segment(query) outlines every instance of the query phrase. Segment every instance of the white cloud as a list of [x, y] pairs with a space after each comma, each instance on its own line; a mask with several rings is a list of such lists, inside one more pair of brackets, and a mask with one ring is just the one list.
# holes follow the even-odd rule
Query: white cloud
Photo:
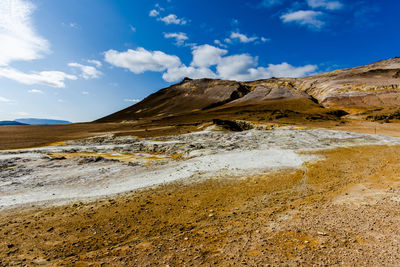
[[[40, 84], [55, 87], [65, 87], [64, 81], [68, 79], [73, 80], [77, 80], [76, 76], [67, 74], [60, 71], [46, 71], [26, 73], [8, 66], [15, 61], [29, 61], [41, 58], [46, 53], [50, 53], [49, 42], [37, 34], [31, 19], [31, 15], [35, 7], [30, 1], [20, 0], [10, 0], [8, 1], [1, 1], [0, 7], [0, 77], [11, 79], [21, 83], [30, 85], [35, 84]], [[75, 27], [77, 24], [70, 23], [69, 27]]]
[[124, 99], [125, 102], [137, 103], [141, 101], [140, 99]]
[[69, 63], [68, 66], [71, 67], [80, 69], [81, 73], [81, 75], [80, 76], [87, 80], [90, 79], [98, 78], [101, 76], [102, 72], [98, 70], [94, 67], [92, 66], [88, 66], [72, 62], [74, 63]]
[[175, 14], [170, 14], [170, 15], [163, 17], [158, 18], [159, 21], [163, 21], [164, 23], [168, 25], [171, 24], [181, 25], [185, 25], [187, 22], [186, 20], [182, 18], [178, 18]]
[[319, 11], [307, 10], [301, 10], [289, 13], [288, 13], [281, 16], [281, 20], [285, 23], [297, 23], [301, 25], [307, 26], [311, 28], [319, 29], [323, 27], [325, 23], [320, 19], [319, 19], [323, 14], [323, 13]]
[[15, 69], [11, 68], [0, 68], [0, 77], [2, 77], [14, 80], [23, 84], [31, 85], [36, 84], [40, 84], [53, 87], [60, 88], [65, 88], [65, 80], [69, 79], [70, 80], [76, 80], [77, 78], [76, 76], [67, 74], [63, 72], [57, 71], [43, 71], [39, 72], [25, 73]]
[[230, 37], [231, 41], [232, 39], [236, 39], [238, 40], [242, 43], [247, 43], [256, 41], [259, 38], [257, 37], [248, 37], [244, 34], [242, 34], [238, 32], [231, 32]]
[[213, 65], [217, 65], [220, 61], [222, 56], [228, 53], [228, 51], [224, 49], [217, 48], [217, 47], [206, 44], [204, 45], [194, 47], [192, 51], [193, 59], [191, 65], [194, 66], [198, 67], [205, 68], [209, 67]]
[[235, 55], [229, 56], [222, 58], [220, 63], [217, 66], [217, 71], [219, 75], [222, 79], [243, 80], [248, 80], [253, 78], [250, 78], [251, 74], [249, 70], [257, 66], [257, 60], [249, 55], [245, 54]]
[[343, 5], [340, 1], [319, 0], [307, 0], [308, 5], [313, 8], [324, 8], [328, 10], [335, 10], [340, 9], [344, 6]]
[[85, 91], [80, 92], [84, 95], [89, 95], [89, 92]]
[[49, 52], [49, 43], [35, 32], [34, 27], [31, 21], [31, 14], [35, 8], [34, 5], [29, 2], [21, 0], [15, 0], [11, 1], [2, 1], [0, 5], [0, 66], [8, 66], [13, 61], [24, 61], [37, 59], [42, 57], [43, 54]]
[[249, 43], [253, 42], [255, 43], [266, 42], [270, 40], [268, 38], [255, 36], [249, 37], [248, 36], [244, 34], [239, 32], [240, 31], [236, 31], [231, 33], [229, 37], [230, 38], [225, 38], [224, 42], [228, 44], [232, 44], [235, 41], [242, 43]]
[[40, 90], [36, 89], [32, 89], [28, 91], [28, 93], [39, 94], [44, 94], [44, 92]]
[[268, 67], [258, 67], [258, 61], [257, 57], [253, 57], [249, 55], [245, 54], [237, 55], [230, 56], [223, 58], [221, 62], [217, 67], [218, 74], [220, 78], [231, 80], [249, 81], [268, 78], [273, 77], [300, 77], [311, 74], [317, 70], [317, 66], [313, 65], [308, 65], [300, 67], [295, 67], [285, 62], [277, 65], [269, 64]]
[[158, 11], [154, 9], [149, 12], [149, 16], [153, 17], [157, 17], [159, 15], [159, 11]]
[[187, 35], [184, 33], [180, 32], [178, 33], [164, 33], [164, 37], [167, 38], [171, 38], [175, 39], [175, 44], [179, 46], [184, 44], [185, 41], [189, 39]]
[[217, 78], [217, 76], [213, 71], [208, 68], [200, 67], [189, 66], [189, 67], [182, 65], [180, 66], [175, 68], [171, 68], [166, 71], [162, 76], [163, 79], [168, 82], [175, 82], [181, 80], [185, 77], [189, 77], [195, 79], [207, 77], [208, 78]]
[[13, 102], [11, 100], [4, 97], [1, 97], [0, 95], [0, 103], [8, 103]]
[[146, 71], [150, 71], [161, 72], [167, 69], [179, 67], [181, 63], [180, 59], [176, 56], [166, 54], [160, 51], [149, 51], [140, 47], [135, 50], [130, 49], [125, 52], [120, 52], [113, 50], [109, 50], [105, 52], [105, 61], [115, 66], [125, 68], [136, 74], [142, 73]]
[[275, 64], [269, 64], [267, 69], [270, 73], [271, 78], [272, 77], [290, 77], [295, 78], [313, 74], [317, 69], [318, 67], [315, 65], [307, 65], [299, 67], [295, 67], [285, 62], [284, 63], [273, 65]]
[[87, 62], [94, 65], [99, 68], [103, 65], [102, 64], [100, 61], [96, 60], [87, 60]]
[[[125, 68], [136, 74], [142, 73], [146, 71], [152, 71], [163, 72], [162, 78], [168, 82], [177, 82], [185, 77], [196, 78], [219, 78], [231, 80], [238, 80], [245, 81], [270, 78], [274, 76], [279, 77], [299, 77], [311, 74], [316, 71], [317, 66], [313, 65], [308, 65], [300, 67], [295, 67], [287, 63], [277, 64], [278, 65], [270, 64], [266, 67], [258, 66], [258, 58], [247, 54], [225, 56], [229, 51], [219, 48], [207, 44], [193, 47], [192, 52], [193, 59], [189, 67], [183, 64], [177, 56], [168, 55], [160, 51], [152, 52], [140, 47], [136, 50], [129, 50], [125, 52], [119, 52], [112, 50], [105, 52], [105, 61], [115, 66]], [[215, 65], [216, 73], [210, 68]]]

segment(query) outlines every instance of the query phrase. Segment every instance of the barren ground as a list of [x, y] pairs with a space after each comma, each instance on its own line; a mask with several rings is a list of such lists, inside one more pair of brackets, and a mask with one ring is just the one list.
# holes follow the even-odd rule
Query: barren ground
[[[0, 195], [3, 207], [0, 213], [0, 265], [138, 265], [142, 266], [219, 265], [302, 265], [399, 266], [400, 238], [400, 147], [396, 138], [337, 131], [280, 128], [275, 130], [254, 130], [238, 133], [209, 131], [181, 136], [138, 139], [106, 136], [73, 141], [55, 146], [24, 150], [2, 151], [0, 156], [2, 161]], [[81, 194], [66, 202], [58, 201], [68, 199], [68, 191]], [[143, 185], [143, 181], [156, 177], [161, 172], [160, 179]], [[27, 204], [30, 197], [46, 202]], [[135, 180], [140, 173], [151, 173], [146, 178]], [[165, 182], [165, 170], [169, 170], [172, 178]], [[256, 158], [245, 151], [256, 151]], [[184, 174], [179, 181], [173, 178]], [[129, 191], [116, 195], [108, 194]], [[205, 163], [212, 167], [201, 167]], [[189, 166], [199, 166], [200, 170]], [[122, 186], [112, 187], [114, 183]]]

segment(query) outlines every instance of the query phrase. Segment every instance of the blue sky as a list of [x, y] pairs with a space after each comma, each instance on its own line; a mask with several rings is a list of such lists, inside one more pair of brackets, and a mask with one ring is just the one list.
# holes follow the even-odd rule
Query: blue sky
[[357, 66], [400, 55], [399, 47], [400, 3], [394, 0], [381, 1], [363, 0], [251, 0], [247, 1], [239, 0], [134, 0], [1, 0], [0, 5], [0, 121], [24, 117], [65, 119], [75, 122], [90, 121], [124, 108], [158, 90], [181, 80], [186, 76], [194, 78], [208, 77], [236, 80], [251, 80], [276, 76], [299, 77], [336, 69]]

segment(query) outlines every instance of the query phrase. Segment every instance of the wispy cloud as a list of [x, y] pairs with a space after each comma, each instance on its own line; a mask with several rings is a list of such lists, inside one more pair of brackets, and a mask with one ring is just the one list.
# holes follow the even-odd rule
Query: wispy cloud
[[295, 23], [304, 26], [306, 26], [312, 29], [320, 29], [325, 25], [324, 20], [323, 22], [321, 18], [323, 15], [323, 13], [319, 11], [309, 10], [298, 10], [300, 11], [296, 11], [284, 14], [281, 16], [281, 20], [285, 23]]
[[31, 17], [35, 7], [30, 1], [22, 0], [13, 0], [11, 1], [2, 1], [0, 5], [0, 12], [1, 16], [0, 21], [0, 77], [7, 78], [23, 84], [40, 84], [55, 87], [65, 87], [65, 80], [74, 80], [78, 77], [59, 71], [46, 71], [26, 73], [8, 66], [15, 61], [29, 61], [39, 59], [45, 54], [50, 52], [50, 45], [48, 41], [36, 33]]
[[230, 38], [225, 38], [225, 43], [232, 44], [234, 40], [235, 41], [242, 43], [253, 43], [266, 42], [270, 39], [263, 37], [254, 36], [254, 35], [250, 37], [245, 34], [241, 33], [238, 31], [232, 31], [229, 37]]
[[249, 37], [244, 34], [237, 32], [231, 32], [230, 39], [233, 40], [231, 39], [236, 39], [240, 41], [242, 43], [247, 43], [256, 41], [259, 38], [257, 37]]
[[183, 25], [187, 24], [187, 22], [186, 20], [182, 18], [178, 18], [177, 15], [173, 14], [170, 14], [164, 17], [159, 17], [158, 20], [163, 22], [168, 25], [171, 24], [179, 25]]
[[80, 69], [81, 73], [80, 76], [85, 79], [87, 80], [90, 79], [99, 78], [102, 74], [103, 73], [95, 68], [96, 67], [84, 65], [77, 63], [73, 62], [68, 64], [69, 67], [76, 68]]
[[0, 103], [9, 103], [13, 101], [4, 97], [0, 96]]
[[260, 4], [261, 7], [271, 8], [270, 7], [278, 5], [283, 4], [284, 0], [262, 0]]
[[28, 93], [37, 94], [43, 94], [45, 93], [41, 90], [36, 89], [32, 89], [28, 91]]
[[175, 39], [175, 41], [176, 45], [180, 46], [184, 44], [185, 41], [189, 39], [186, 33], [180, 32], [176, 33], [164, 33], [164, 37], [168, 39], [170, 38]]
[[87, 62], [94, 65], [98, 68], [99, 68], [103, 65], [102, 64], [100, 61], [96, 60], [87, 60]]
[[140, 102], [142, 100], [138, 99], [124, 99], [125, 102], [136, 103]]
[[19, 0], [15, 0], [11, 1], [3, 1], [0, 5], [0, 12], [1, 16], [0, 23], [0, 66], [7, 66], [13, 61], [26, 61], [41, 58], [42, 56], [50, 51], [48, 41], [37, 34], [34, 29], [31, 19], [31, 15], [35, 8], [33, 4], [27, 1]]
[[323, 8], [329, 10], [337, 10], [342, 8], [343, 6], [343, 4], [339, 1], [320, 0], [307, 0], [308, 5], [312, 8]]
[[220, 41], [221, 40], [214, 40], [214, 44], [218, 45], [224, 48], [227, 48], [228, 46]]
[[59, 71], [43, 71], [39, 72], [25, 73], [15, 69], [11, 68], [0, 68], [0, 77], [4, 77], [18, 82], [20, 83], [29, 85], [38, 84], [59, 88], [63, 88], [66, 86], [65, 83], [66, 80], [75, 80], [78, 78], [74, 75], [67, 74]]

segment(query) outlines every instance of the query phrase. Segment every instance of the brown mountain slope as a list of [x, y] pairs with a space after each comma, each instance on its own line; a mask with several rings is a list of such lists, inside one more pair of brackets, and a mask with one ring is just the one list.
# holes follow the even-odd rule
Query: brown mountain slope
[[304, 110], [303, 104], [307, 105], [316, 106], [312, 99], [307, 93], [297, 90], [294, 86], [293, 79], [271, 79], [252, 82], [245, 82], [229, 81], [213, 79], [200, 79], [196, 80], [186, 79], [180, 83], [161, 90], [149, 96], [139, 103], [101, 119], [95, 122], [115, 122], [130, 121], [148, 118], [154, 119], [171, 116], [177, 116], [185, 114], [202, 113], [207, 113], [216, 110], [237, 107], [245, 107], [262, 104], [267, 108], [272, 102], [274, 110], [277, 109], [276, 104], [283, 100], [300, 101], [302, 108], [299, 110]]
[[[181, 116], [185, 114], [202, 114], [232, 109], [237, 111], [243, 108], [247, 109], [251, 106], [262, 107], [266, 110], [277, 110], [282, 111], [290, 109], [290, 111], [311, 114], [328, 112], [323, 108], [344, 109], [348, 112], [378, 108], [395, 108], [400, 106], [400, 57], [377, 62], [364, 66], [334, 71], [309, 77], [296, 79], [290, 78], [274, 78], [249, 82], [230, 81], [211, 79], [203, 79], [193, 80], [186, 78], [180, 83], [158, 91], [137, 104], [98, 120], [97, 122], [115, 122], [132, 121], [144, 119], [158, 119], [175, 116]], [[286, 106], [291, 102], [291, 107]]]
[[338, 70], [314, 76], [296, 80], [296, 88], [309, 94], [318, 99], [320, 103], [326, 107], [355, 108], [388, 107], [396, 107], [400, 106], [400, 57], [380, 61], [367, 65], [348, 69]]

